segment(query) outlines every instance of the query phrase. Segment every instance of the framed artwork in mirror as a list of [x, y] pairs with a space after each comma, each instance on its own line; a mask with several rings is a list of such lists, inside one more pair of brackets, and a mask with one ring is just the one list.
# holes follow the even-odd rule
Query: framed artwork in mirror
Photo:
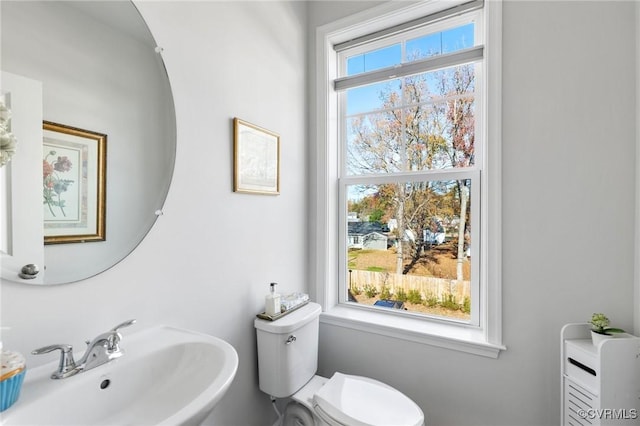
[[106, 151], [107, 135], [47, 121], [43, 121], [43, 198], [44, 220], [44, 244], [77, 243], [105, 240], [106, 186]]
[[280, 194], [280, 136], [273, 132], [249, 123], [238, 118], [234, 118], [234, 192], [275, 195]]

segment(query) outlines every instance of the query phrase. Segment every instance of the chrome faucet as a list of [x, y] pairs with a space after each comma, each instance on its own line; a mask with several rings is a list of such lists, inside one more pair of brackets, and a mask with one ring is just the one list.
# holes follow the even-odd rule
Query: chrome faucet
[[61, 344], [57, 345], [50, 345], [35, 350], [31, 352], [34, 355], [38, 355], [50, 352], [57, 349], [61, 351], [60, 362], [57, 370], [51, 376], [52, 379], [61, 379], [75, 375], [80, 371], [77, 367], [73, 357], [72, 346], [67, 344]]
[[110, 330], [99, 335], [90, 342], [87, 342], [87, 348], [84, 355], [78, 363], [80, 368], [86, 371], [106, 363], [123, 355], [123, 353], [119, 346], [122, 335], [117, 331], [121, 328], [134, 324], [137, 320], [133, 319], [122, 323]]
[[67, 344], [46, 346], [32, 351], [33, 356], [46, 353], [56, 350], [61, 350], [61, 355], [59, 365], [57, 370], [51, 376], [52, 379], [60, 379], [70, 377], [78, 373], [92, 369], [106, 363], [123, 355], [123, 351], [120, 348], [119, 343], [122, 337], [118, 330], [133, 324], [137, 321], [133, 319], [124, 322], [120, 324], [108, 331], [99, 335], [91, 341], [87, 341], [87, 348], [82, 358], [76, 363], [73, 356], [72, 350], [72, 346]]

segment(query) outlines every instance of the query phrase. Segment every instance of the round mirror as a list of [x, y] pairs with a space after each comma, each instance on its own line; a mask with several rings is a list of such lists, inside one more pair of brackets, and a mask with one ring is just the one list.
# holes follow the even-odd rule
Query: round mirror
[[[142, 240], [154, 224], [161, 211], [172, 178], [176, 146], [175, 112], [170, 86], [160, 51], [139, 12], [130, 1], [3, 1], [1, 5], [1, 64], [2, 71], [42, 82], [43, 120], [65, 127], [80, 129], [105, 136], [105, 171], [101, 176], [105, 196], [103, 222], [105, 226], [103, 237], [95, 240], [79, 238], [50, 238], [44, 246], [43, 284], [61, 284], [82, 280], [108, 269], [128, 255]], [[16, 156], [20, 155], [20, 144], [40, 143], [43, 147], [43, 187], [35, 190], [45, 193], [41, 204], [32, 208], [47, 209], [47, 164], [60, 157], [60, 153], [47, 157], [50, 153], [43, 141], [19, 141]], [[17, 192], [34, 190], [21, 187], [19, 182]]]

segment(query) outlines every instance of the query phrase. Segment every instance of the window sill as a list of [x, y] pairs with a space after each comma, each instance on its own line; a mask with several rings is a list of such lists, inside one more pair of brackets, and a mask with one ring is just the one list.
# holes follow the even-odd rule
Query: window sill
[[358, 330], [434, 346], [492, 358], [498, 358], [500, 351], [507, 349], [503, 345], [488, 342], [482, 330], [474, 327], [430, 321], [366, 309], [338, 305], [322, 313], [320, 319], [321, 323]]

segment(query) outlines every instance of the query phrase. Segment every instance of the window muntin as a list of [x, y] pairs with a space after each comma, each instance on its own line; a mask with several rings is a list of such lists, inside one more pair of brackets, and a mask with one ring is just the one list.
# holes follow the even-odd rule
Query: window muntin
[[[342, 162], [339, 180], [341, 191], [341, 228], [343, 232], [340, 268], [340, 302], [370, 305], [389, 298], [405, 303], [403, 313], [432, 316], [479, 325], [479, 242], [480, 180], [476, 157], [476, 122], [479, 108], [476, 77], [481, 75], [482, 60], [472, 60], [457, 65], [392, 79], [352, 87], [339, 93]], [[398, 45], [405, 63], [468, 48], [479, 41], [474, 15], [460, 26], [460, 17], [449, 27], [439, 21], [436, 31], [425, 29], [405, 34], [398, 43], [396, 35], [389, 51], [377, 40], [370, 51], [358, 45], [355, 56], [347, 50], [339, 54], [338, 66], [344, 73], [337, 78], [377, 70], [372, 58], [377, 55], [377, 64], [388, 64], [397, 60]], [[428, 258], [436, 258], [435, 251], [454, 258], [455, 270], [434, 272], [435, 261], [430, 267], [416, 268]], [[355, 232], [357, 221], [366, 224], [371, 232]], [[385, 63], [380, 57], [392, 50], [395, 56]], [[371, 250], [377, 250], [386, 256], [372, 256]], [[438, 282], [431, 287], [415, 282]], [[359, 70], [349, 64], [363, 62]], [[455, 180], [447, 175], [458, 169]], [[367, 203], [370, 212], [358, 204]], [[395, 266], [388, 264], [395, 255]], [[372, 258], [384, 263], [377, 266]], [[367, 68], [367, 54], [372, 54]], [[374, 296], [362, 298], [362, 293]], [[471, 252], [476, 254], [471, 263]]]

